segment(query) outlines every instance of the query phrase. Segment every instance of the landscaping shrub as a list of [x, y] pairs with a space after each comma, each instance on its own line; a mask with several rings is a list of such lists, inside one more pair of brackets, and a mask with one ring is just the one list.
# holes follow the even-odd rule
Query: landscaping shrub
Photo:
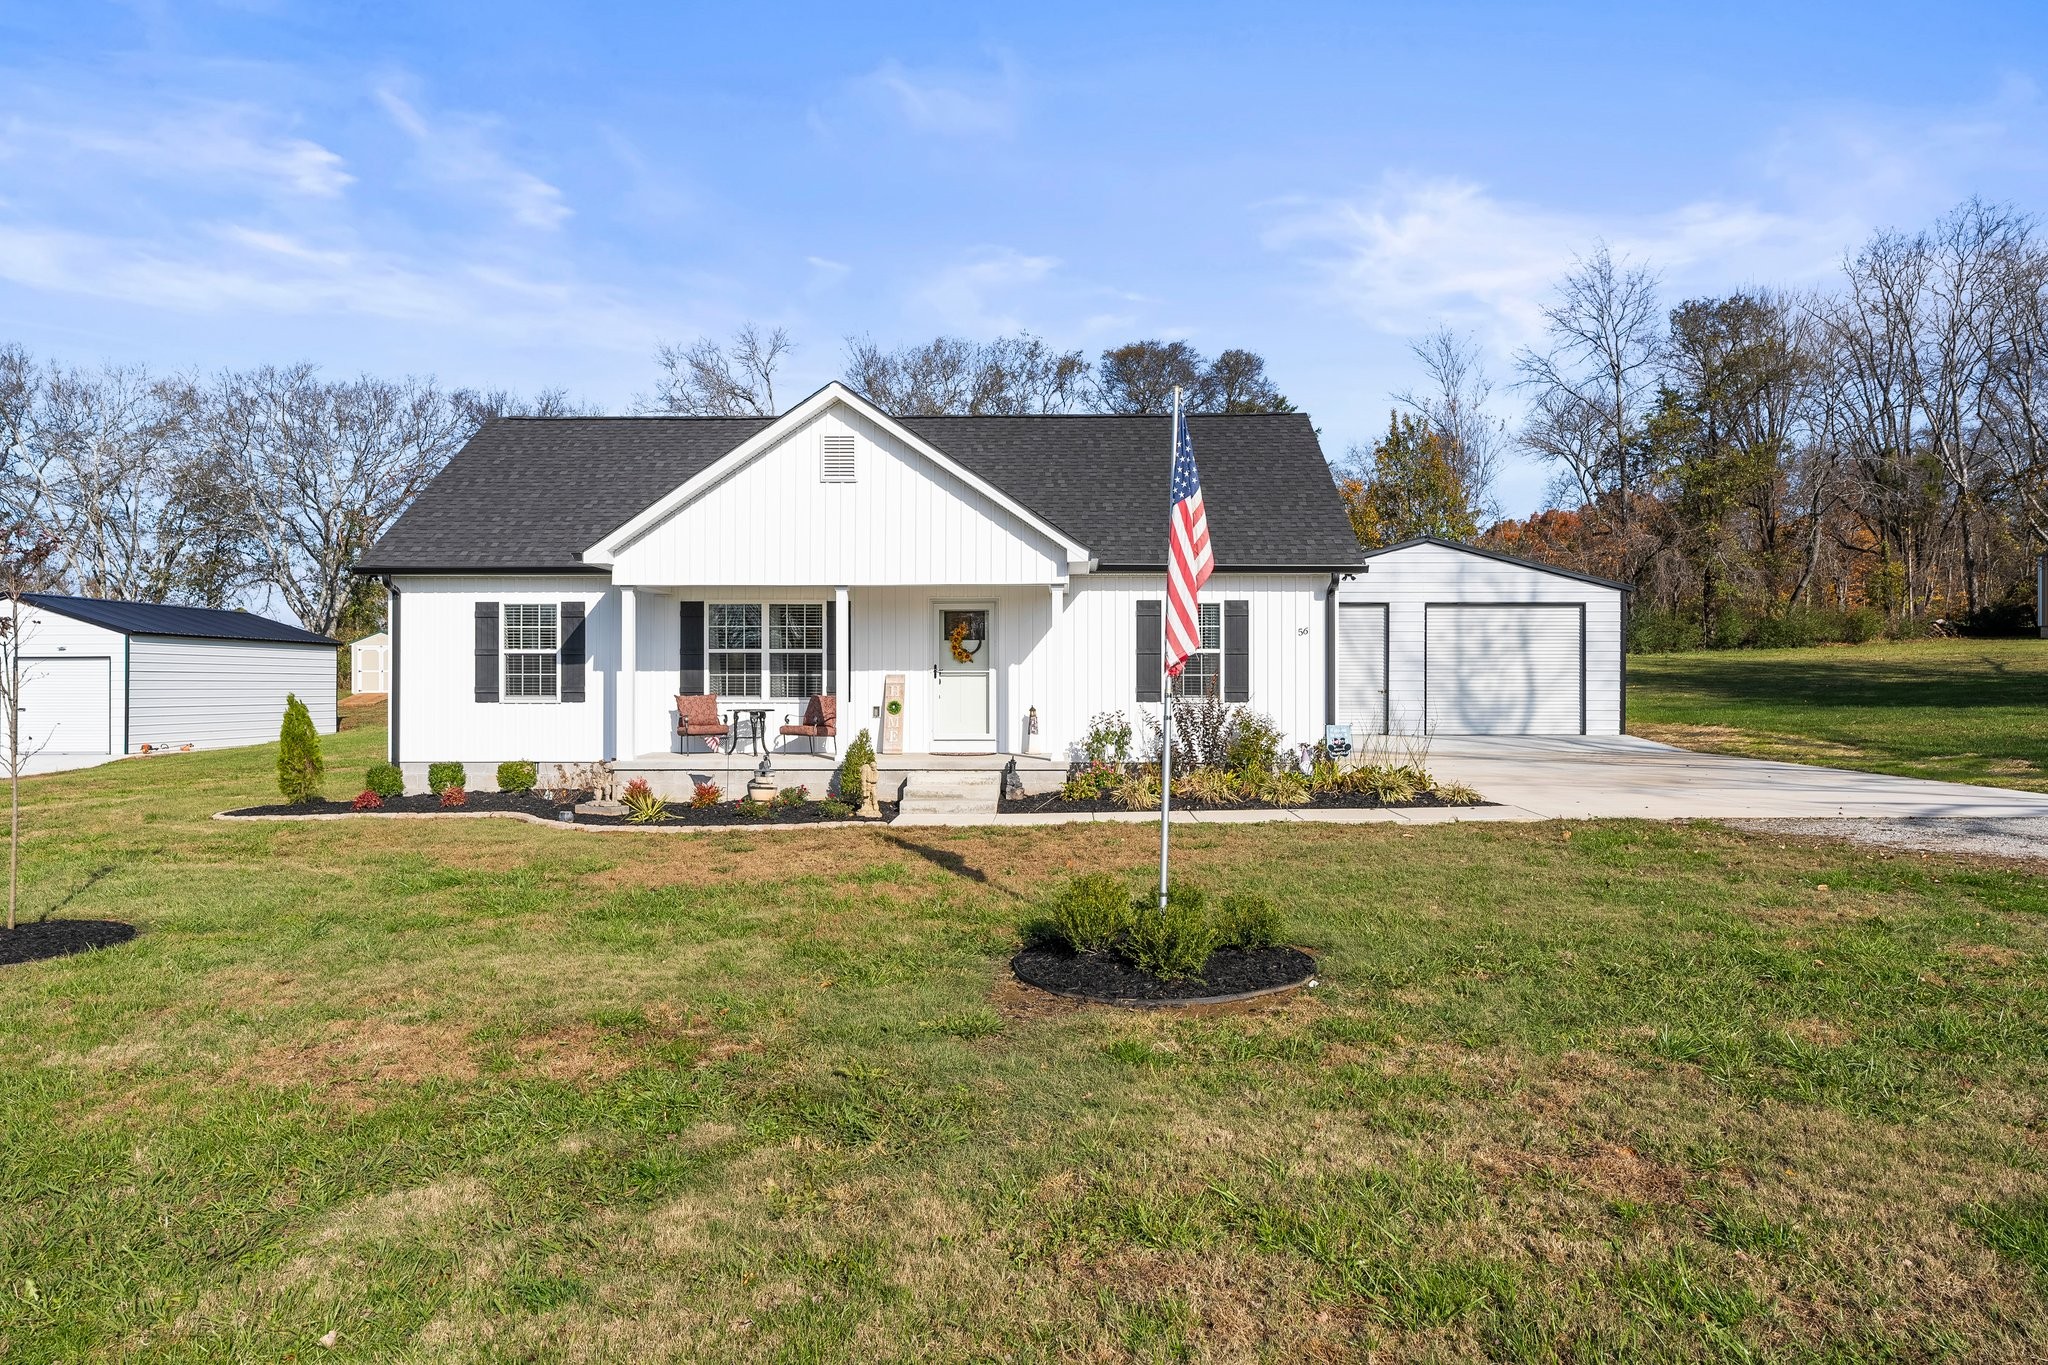
[[1120, 774], [1120, 769], [1104, 764], [1092, 764], [1088, 767], [1068, 777], [1062, 786], [1061, 793], [1062, 799], [1078, 802], [1095, 801], [1108, 794]]
[[869, 731], [863, 727], [847, 747], [837, 778], [837, 793], [840, 800], [857, 807], [866, 797], [860, 774], [865, 766], [875, 761], [875, 753]]
[[1304, 773], [1288, 770], [1269, 770], [1259, 778], [1260, 792], [1263, 799], [1277, 806], [1296, 806], [1310, 802], [1313, 794], [1309, 779]]
[[736, 803], [736, 809], [741, 815], [751, 818], [766, 818], [772, 813], [773, 805], [769, 802], [758, 801], [747, 796]]
[[452, 809], [464, 807], [467, 803], [467, 793], [463, 786], [457, 784], [444, 787], [439, 793], [439, 805], [444, 809]]
[[668, 802], [653, 792], [648, 782], [643, 778], [634, 778], [621, 793], [621, 801], [627, 808], [627, 819], [629, 823], [644, 824], [658, 823], [666, 819], [669, 813]]
[[1122, 765], [1130, 761], [1133, 730], [1127, 715], [1122, 710], [1101, 713], [1092, 718], [1082, 747], [1084, 756], [1091, 767], [1107, 765]]
[[851, 817], [854, 813], [854, 807], [837, 800], [827, 799], [819, 802], [819, 811], [830, 819], [845, 819]]
[[1172, 886], [1165, 907], [1157, 907], [1149, 897], [1137, 899], [1132, 905], [1132, 922], [1123, 939], [1123, 952], [1133, 966], [1167, 980], [1197, 977], [1218, 944], [1218, 930], [1206, 910], [1205, 897], [1198, 889]]
[[809, 802], [808, 788], [802, 785], [781, 788], [772, 802], [776, 807], [787, 809], [801, 807]]
[[1884, 613], [1873, 607], [1865, 606], [1850, 611], [1843, 617], [1841, 638], [1847, 643], [1861, 644], [1877, 639], [1884, 633], [1885, 625]]
[[352, 801], [352, 809], [358, 812], [380, 810], [384, 804], [384, 797], [374, 790], [365, 789]]
[[1113, 947], [1132, 921], [1132, 902], [1128, 888], [1115, 876], [1103, 872], [1073, 877], [1058, 891], [1051, 908], [1050, 921], [1055, 936], [1076, 952], [1099, 951]]
[[1271, 720], [1256, 712], [1242, 708], [1233, 718], [1227, 731], [1224, 765], [1239, 773], [1272, 771], [1277, 765], [1284, 736]]
[[510, 793], [530, 792], [537, 784], [537, 765], [529, 761], [510, 761], [497, 765], [496, 777], [499, 790]]
[[1208, 805], [1223, 805], [1234, 804], [1244, 799], [1245, 795], [1243, 780], [1228, 770], [1214, 767], [1197, 769], [1176, 781], [1176, 794], [1186, 799]]
[[1160, 792], [1158, 776], [1150, 770], [1135, 770], [1119, 773], [1106, 793], [1119, 805], [1129, 810], [1149, 809], [1159, 804]]
[[1224, 896], [1215, 919], [1219, 947], [1257, 949], [1278, 946], [1283, 940], [1283, 926], [1279, 912], [1269, 896], [1258, 892], [1246, 892]]
[[691, 807], [697, 809], [707, 809], [717, 806], [723, 799], [722, 789], [717, 783], [705, 781], [695, 783], [690, 803]]
[[402, 796], [404, 789], [404, 779], [402, 770], [392, 763], [378, 763], [370, 766], [366, 772], [365, 789], [383, 798]]
[[1345, 774], [1344, 770], [1337, 760], [1330, 755], [1325, 745], [1319, 742], [1315, 747], [1307, 775], [1311, 792], [1316, 795], [1332, 794], [1342, 790]]
[[1433, 785], [1430, 789], [1432, 795], [1446, 805], [1465, 806], [1481, 804], [1483, 799], [1475, 789], [1465, 784], [1453, 782]]
[[1403, 766], [1369, 764], [1356, 769], [1351, 776], [1353, 790], [1373, 795], [1383, 804], [1397, 804], [1413, 800], [1418, 791], [1413, 769]]
[[319, 737], [306, 706], [293, 693], [288, 695], [280, 730], [277, 769], [279, 789], [285, 800], [292, 804], [303, 804], [316, 800], [320, 796], [323, 768]]
[[428, 784], [430, 792], [438, 795], [450, 787], [466, 787], [466, 771], [462, 763], [449, 761], [430, 763], [428, 771]]

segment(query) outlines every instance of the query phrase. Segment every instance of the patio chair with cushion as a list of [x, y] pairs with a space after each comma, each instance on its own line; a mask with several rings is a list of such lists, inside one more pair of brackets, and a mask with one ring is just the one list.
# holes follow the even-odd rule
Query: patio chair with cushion
[[705, 694], [701, 695], [676, 695], [678, 721], [677, 731], [684, 741], [684, 749], [687, 753], [687, 741], [692, 738], [701, 738], [710, 741], [722, 740], [730, 734], [730, 727], [719, 718], [717, 695]]
[[807, 737], [810, 741], [811, 752], [816, 753], [820, 738], [831, 739], [836, 754], [836, 696], [820, 694], [810, 698], [801, 724], [783, 725], [779, 733], [785, 737]]

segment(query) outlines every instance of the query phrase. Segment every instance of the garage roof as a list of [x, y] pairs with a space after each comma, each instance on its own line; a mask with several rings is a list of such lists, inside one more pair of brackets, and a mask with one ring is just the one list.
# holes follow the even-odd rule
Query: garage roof
[[340, 642], [326, 636], [246, 612], [166, 604], [131, 602], [40, 593], [23, 595], [23, 600], [43, 609], [126, 634], [184, 637], [276, 643], [335, 646]]
[[1432, 535], [1422, 535], [1393, 544], [1364, 551], [1362, 558], [1369, 559], [1420, 545], [1433, 545], [1463, 552], [1517, 566], [1568, 578], [1628, 593], [1636, 591], [1632, 585], [1565, 568], [1551, 564]]

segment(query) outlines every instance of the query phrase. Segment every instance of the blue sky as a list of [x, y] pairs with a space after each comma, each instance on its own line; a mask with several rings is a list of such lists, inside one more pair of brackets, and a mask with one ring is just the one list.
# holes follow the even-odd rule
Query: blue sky
[[[1331, 455], [1383, 428], [1390, 395], [1416, 380], [1407, 341], [1444, 321], [1478, 336], [1500, 381], [1557, 274], [1600, 239], [1662, 271], [1667, 301], [1751, 283], [1820, 284], [1874, 225], [1918, 226], [1972, 192], [2037, 210], [2048, 204], [2048, 5], [1839, 5], [1033, 6], [561, 5], [92, 4], [0, 3], [0, 336], [59, 359], [201, 369], [306, 358], [337, 372], [433, 373], [452, 383], [568, 390], [619, 411], [653, 386], [653, 346], [754, 321], [787, 326], [800, 342], [788, 383], [798, 393], [837, 373], [847, 334], [894, 342], [1025, 329], [1087, 351], [1143, 335], [1262, 351], [1284, 391], [1316, 417]], [[1499, 491], [1510, 513], [1540, 504], [1544, 472], [1518, 460]]]

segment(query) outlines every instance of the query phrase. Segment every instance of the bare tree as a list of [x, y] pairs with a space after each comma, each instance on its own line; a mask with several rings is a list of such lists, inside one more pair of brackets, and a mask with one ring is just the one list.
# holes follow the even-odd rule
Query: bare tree
[[1411, 347], [1429, 377], [1429, 388], [1396, 393], [1395, 400], [1415, 412], [1434, 431], [1476, 514], [1483, 518], [1498, 517], [1498, 507], [1491, 494], [1506, 442], [1506, 422], [1486, 410], [1493, 386], [1484, 369], [1477, 340], [1443, 326]]
[[20, 783], [28, 763], [49, 741], [46, 733], [32, 743], [22, 735], [21, 721], [24, 684], [34, 678], [24, 660], [29, 618], [23, 607], [25, 595], [45, 586], [60, 543], [47, 530], [21, 520], [0, 526], [0, 624], [0, 722], [4, 722], [6, 743], [5, 760], [10, 797], [8, 898], [5, 928], [11, 932], [17, 925], [21, 831]]
[[2048, 251], [2030, 240], [2016, 245], [2008, 256], [1994, 304], [1985, 310], [1983, 346], [1988, 358], [1990, 381], [1984, 388], [1978, 417], [2033, 552], [2048, 551]]
[[1186, 406], [1193, 411], [1210, 411], [1209, 363], [1193, 346], [1182, 340], [1167, 342], [1146, 339], [1103, 351], [1098, 366], [1099, 405], [1106, 412], [1129, 415], [1168, 413], [1171, 409], [1173, 389], [1182, 388]]
[[783, 327], [764, 332], [750, 322], [739, 329], [728, 345], [703, 337], [685, 346], [662, 344], [655, 355], [663, 373], [653, 397], [640, 399], [641, 410], [693, 416], [735, 416], [774, 417], [779, 411], [774, 389], [775, 376], [785, 357], [796, 347]]
[[886, 351], [870, 337], [848, 338], [844, 377], [849, 385], [891, 413], [902, 416], [937, 415], [1028, 415], [1071, 411], [1086, 400], [1090, 375], [1087, 363], [1079, 351], [1059, 352], [1028, 332], [983, 343], [942, 336], [923, 344]]

